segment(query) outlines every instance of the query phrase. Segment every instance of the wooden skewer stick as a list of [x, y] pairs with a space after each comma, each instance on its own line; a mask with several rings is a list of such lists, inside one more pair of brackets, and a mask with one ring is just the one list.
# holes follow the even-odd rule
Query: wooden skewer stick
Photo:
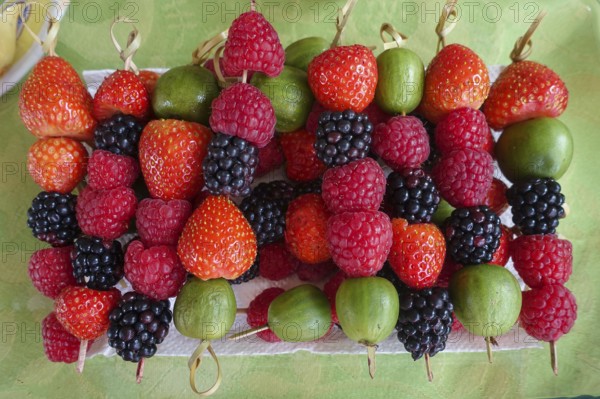
[[553, 372], [555, 376], [558, 376], [558, 363], [556, 345], [555, 341], [550, 341], [550, 350], [551, 364]]
[[139, 384], [142, 382], [144, 369], [145, 362], [145, 358], [142, 358], [138, 363], [136, 374], [136, 383]]
[[241, 332], [228, 337], [228, 340], [239, 340], [246, 337], [251, 336], [260, 332], [265, 331], [269, 329], [269, 325], [264, 325]]
[[429, 354], [426, 353], [424, 356], [428, 381], [431, 382], [433, 381], [433, 375], [430, 364], [430, 358]]
[[485, 337], [486, 346], [487, 354], [488, 359], [489, 363], [493, 363], [493, 359], [492, 346], [492, 338], [490, 337]]
[[88, 340], [81, 340], [79, 354], [76, 369], [78, 373], [82, 373], [83, 372], [86, 355], [87, 352]]

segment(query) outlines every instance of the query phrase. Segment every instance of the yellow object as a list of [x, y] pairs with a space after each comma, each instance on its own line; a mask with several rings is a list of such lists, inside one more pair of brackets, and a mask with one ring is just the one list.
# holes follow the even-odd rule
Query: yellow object
[[0, 16], [0, 75], [3, 75], [14, 60], [16, 52], [17, 38], [17, 25], [19, 17], [21, 14], [23, 3], [8, 6]]

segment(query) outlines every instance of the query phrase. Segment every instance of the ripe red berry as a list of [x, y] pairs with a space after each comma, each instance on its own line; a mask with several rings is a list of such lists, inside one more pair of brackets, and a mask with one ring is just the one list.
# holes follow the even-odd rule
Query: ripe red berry
[[504, 225], [501, 225], [501, 234], [500, 238], [499, 245], [492, 258], [489, 263], [494, 265], [505, 266], [510, 258], [511, 255], [510, 246], [513, 239], [513, 233], [511, 229]]
[[491, 186], [486, 195], [483, 201], [483, 205], [487, 205], [490, 209], [498, 215], [500, 215], [509, 208], [508, 202], [506, 194], [507, 188], [506, 184], [502, 181], [496, 178], [493, 178]]
[[275, 243], [267, 244], [259, 248], [259, 273], [261, 277], [274, 281], [278, 281], [290, 276], [295, 273], [299, 265], [299, 261], [287, 250], [285, 244], [277, 242]]
[[520, 324], [528, 334], [537, 339], [548, 342], [552, 341], [556, 341], [564, 334], [568, 333], [574, 324], [577, 317], [577, 304], [574, 296], [568, 289], [561, 285], [546, 285], [539, 288], [536, 288], [523, 292], [523, 296], [521, 312], [519, 318]]
[[491, 186], [493, 178], [493, 161], [491, 156], [487, 152], [477, 149], [466, 148], [453, 151], [442, 157], [432, 170], [432, 176], [441, 195], [451, 205], [455, 207], [469, 207], [483, 204], [485, 197]]
[[303, 281], [312, 282], [316, 283], [323, 280], [334, 273], [339, 270], [335, 264], [331, 261], [327, 261], [317, 264], [312, 264], [300, 263], [296, 271], [298, 278]]
[[150, 99], [145, 85], [134, 72], [122, 70], [117, 70], [105, 79], [100, 86], [94, 97], [93, 104], [93, 115], [96, 120], [101, 121], [108, 119], [118, 113], [127, 115], [131, 115], [139, 119], [144, 120], [148, 118], [150, 110]]
[[435, 141], [436, 147], [441, 154], [446, 154], [456, 149], [465, 148], [474, 148], [488, 150], [491, 143], [493, 149], [493, 138], [484, 114], [480, 111], [469, 107], [465, 107], [453, 111], [448, 114], [436, 125], [435, 132]]
[[280, 142], [285, 156], [286, 164], [285, 168], [287, 177], [291, 180], [301, 182], [306, 182], [314, 180], [318, 178], [324, 173], [327, 168], [325, 164], [317, 157], [314, 145], [316, 141], [316, 135], [303, 130], [283, 134], [280, 138]]
[[141, 241], [136, 240], [129, 244], [125, 257], [125, 277], [131, 283], [134, 290], [156, 300], [164, 300], [176, 296], [179, 291], [185, 282], [187, 277], [187, 273], [179, 259], [175, 247], [163, 245], [145, 248]]
[[327, 231], [327, 222], [330, 215], [323, 200], [319, 194], [306, 194], [300, 196], [289, 204], [286, 216], [286, 222], [285, 239], [288, 250], [298, 259], [302, 262], [312, 264], [316, 264], [329, 260], [331, 256], [328, 248], [326, 235]]
[[319, 126], [319, 120], [321, 113], [322, 113], [328, 110], [319, 103], [316, 100], [313, 104], [311, 111], [308, 116], [305, 126], [306, 131], [314, 135], [315, 135], [317, 130]]
[[41, 249], [33, 253], [28, 264], [28, 274], [35, 288], [44, 295], [54, 300], [65, 287], [78, 285], [73, 274], [73, 268], [71, 262], [71, 256], [72, 246], [66, 247]]
[[338, 324], [339, 320], [337, 314], [335, 303], [336, 294], [339, 287], [348, 277], [343, 271], [339, 271], [334, 275], [332, 276], [324, 286], [323, 290], [329, 301], [331, 306], [332, 316], [332, 322]]
[[131, 187], [139, 175], [140, 170], [137, 162], [135, 158], [123, 155], [117, 155], [105, 150], [95, 150], [90, 158], [87, 169], [88, 173], [88, 183], [90, 187], [96, 190], [106, 190], [121, 187]]
[[255, 177], [259, 177], [267, 174], [277, 169], [283, 165], [284, 159], [283, 151], [279, 142], [278, 138], [274, 137], [265, 147], [259, 149], [258, 154], [259, 161], [255, 173]]
[[[55, 313], [52, 312], [46, 316], [42, 322], [42, 334], [44, 350], [45, 354], [49, 361], [54, 362], [73, 363], [78, 360], [80, 345], [80, 340], [65, 329], [58, 320]], [[93, 341], [88, 342], [88, 349], [89, 349]]]
[[377, 125], [373, 134], [373, 151], [379, 156], [392, 168], [396, 170], [401, 170], [407, 168], [418, 168], [429, 156], [430, 152], [429, 137], [421, 121], [417, 118], [413, 116], [397, 116], [390, 119], [385, 123]]
[[557, 284], [564, 284], [569, 278], [572, 272], [572, 264], [573, 260], [572, 249], [572, 245], [569, 241], [561, 239], [554, 235], [524, 235], [515, 239], [512, 243], [511, 248], [511, 252], [515, 268], [526, 284], [533, 288], [540, 287], [544, 285]]
[[[271, 302], [285, 291], [284, 289], [277, 287], [272, 287], [264, 290], [251, 301], [247, 310], [247, 321], [250, 327], [254, 328], [266, 325], [268, 322], [268, 310]], [[257, 334], [258, 337], [267, 342], [281, 342], [281, 339], [276, 336], [271, 330], [265, 330]]]
[[190, 216], [192, 212], [192, 206], [190, 202], [183, 200], [172, 200], [168, 201], [146, 198], [139, 203], [136, 213], [136, 227], [139, 235], [143, 243], [149, 247], [161, 245], [176, 245], [187, 220]]
[[382, 267], [388, 256], [392, 243], [392, 225], [388, 216], [382, 212], [374, 211], [361, 211], [359, 212], [345, 212], [330, 217], [327, 226], [327, 241], [332, 258], [336, 265], [350, 277], [365, 277], [375, 275]]
[[383, 200], [386, 188], [386, 180], [384, 172], [377, 162], [370, 158], [365, 158], [348, 164], [327, 170], [323, 177], [322, 190], [322, 196], [329, 211], [333, 213], [338, 213], [346, 211], [378, 210]]

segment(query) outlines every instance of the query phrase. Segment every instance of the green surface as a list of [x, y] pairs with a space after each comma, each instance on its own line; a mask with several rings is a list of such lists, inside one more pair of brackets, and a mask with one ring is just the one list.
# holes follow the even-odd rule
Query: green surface
[[[488, 364], [485, 353], [441, 353], [432, 359], [434, 383], [427, 383], [423, 361], [414, 363], [408, 355], [377, 355], [377, 379], [369, 379], [364, 355], [331, 356], [300, 353], [291, 355], [250, 357], [221, 357], [224, 381], [216, 397], [296, 397], [311, 398], [420, 397], [436, 399], [450, 397], [547, 397], [600, 394], [600, 347], [597, 342], [600, 314], [598, 241], [600, 237], [599, 211], [595, 203], [599, 190], [595, 177], [599, 168], [600, 84], [600, 6], [593, 0], [543, 1], [549, 13], [534, 38], [534, 60], [548, 64], [563, 77], [571, 94], [569, 107], [561, 118], [569, 127], [575, 139], [575, 155], [570, 170], [560, 179], [572, 212], [558, 230], [573, 242], [575, 258], [574, 274], [567, 285], [577, 296], [580, 312], [574, 330], [558, 342], [560, 375], [555, 378], [550, 370], [548, 348], [495, 353], [493, 365]], [[26, 272], [27, 261], [32, 251], [44, 246], [31, 238], [25, 226], [26, 212], [31, 200], [39, 190], [27, 175], [25, 164], [26, 150], [35, 140], [20, 123], [17, 107], [17, 93], [13, 91], [0, 100], [0, 152], [2, 163], [0, 222], [2, 240], [0, 284], [1, 305], [0, 370], [0, 398], [47, 397], [53, 398], [148, 397], [193, 397], [188, 385], [187, 359], [155, 357], [146, 363], [144, 383], [135, 385], [135, 366], [118, 358], [95, 358], [87, 362], [84, 375], [76, 375], [73, 365], [52, 365], [44, 358], [38, 324], [51, 309], [53, 304], [32, 288]], [[138, 53], [135, 61], [139, 67], [177, 66], [190, 61], [193, 49], [201, 41], [226, 28], [242, 7], [235, 1], [175, 1], [133, 2], [101, 0], [85, 11], [80, 1], [63, 25], [57, 52], [72, 62], [78, 70], [120, 67], [120, 62], [110, 43], [108, 32], [117, 2], [126, 16], [134, 11], [146, 44]], [[486, 7], [484, 2], [472, 2], [462, 8], [462, 19], [447, 41], [469, 45], [489, 64], [506, 63], [515, 39], [526, 31], [528, 17], [543, 2], [519, 2], [503, 0]], [[434, 3], [388, 1], [376, 3], [363, 0], [358, 3], [347, 27], [346, 40], [378, 45], [380, 23], [389, 21], [410, 38], [409, 45], [427, 63], [435, 53], [436, 41], [433, 31], [437, 20]], [[281, 35], [284, 46], [304, 36], [334, 36], [333, 5], [342, 1], [271, 1], [267, 14]], [[207, 370], [214, 373], [214, 366], [207, 362]], [[303, 12], [301, 18], [296, 20], [298, 8]]]

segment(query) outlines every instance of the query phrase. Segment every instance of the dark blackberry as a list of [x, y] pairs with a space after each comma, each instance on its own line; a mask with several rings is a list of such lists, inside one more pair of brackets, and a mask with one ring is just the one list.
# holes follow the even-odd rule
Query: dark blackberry
[[138, 158], [138, 146], [143, 128], [143, 126], [134, 116], [118, 114], [98, 124], [94, 133], [94, 141], [96, 149], [106, 150], [118, 155], [127, 155]]
[[388, 280], [394, 285], [398, 292], [401, 292], [409, 288], [401, 281], [397, 275], [390, 266], [389, 262], [385, 262], [381, 270], [377, 272], [377, 276]]
[[47, 192], [43, 191], [38, 194], [32, 202], [27, 214], [28, 218], [27, 223], [28, 227], [32, 229], [33, 235], [38, 239], [46, 242], [54, 246], [64, 246], [72, 244], [76, 237], [80, 235], [81, 231], [78, 225], [75, 212], [77, 196], [70, 194], [61, 194], [54, 192]]
[[109, 315], [110, 324], [107, 334], [109, 345], [116, 349], [117, 354], [127, 361], [138, 362], [143, 358], [150, 358], [156, 353], [158, 344], [162, 343], [169, 331], [169, 326], [172, 319], [169, 300], [158, 301], [153, 300], [144, 295], [134, 292], [124, 294], [119, 304]]
[[421, 166], [424, 170], [429, 172], [437, 162], [439, 160], [440, 156], [439, 152], [435, 144], [434, 134], [436, 125], [429, 121], [420, 115], [416, 114], [410, 114], [416, 117], [422, 122], [424, 127], [428, 134], [429, 138], [430, 150], [430, 154], [428, 158]]
[[461, 264], [466, 265], [482, 264], [491, 261], [495, 252], [499, 246], [501, 233], [501, 222], [498, 216], [488, 206], [475, 206], [477, 207], [461, 208], [455, 209], [445, 223], [444, 231], [447, 244], [447, 251], [451, 256], [453, 260]]
[[82, 236], [75, 240], [74, 247], [71, 256], [73, 268], [73, 274], [79, 284], [85, 284], [88, 288], [98, 290], [107, 290], [115, 285], [123, 278], [124, 272], [124, 256], [121, 244], [117, 240], [110, 243], [104, 243], [101, 238], [95, 237]]
[[398, 332], [397, 336], [399, 341], [404, 344], [405, 349], [411, 353], [413, 359], [417, 360], [426, 354], [432, 356], [445, 349], [447, 338], [451, 331], [453, 306], [446, 288], [434, 287], [421, 290], [408, 290], [399, 294], [400, 312], [397, 327]]
[[318, 179], [307, 182], [300, 183], [296, 185], [295, 190], [295, 196], [297, 197], [301, 195], [314, 193], [318, 194], [322, 194], [322, 178], [318, 178]]
[[229, 280], [229, 283], [233, 285], [237, 285], [248, 282], [254, 279], [259, 276], [259, 255], [257, 251], [257, 253], [255, 261], [252, 265], [247, 271], [237, 278], [233, 280]]
[[208, 153], [203, 163], [203, 169], [205, 180], [205, 185], [212, 194], [217, 195], [246, 196], [250, 194], [251, 188], [250, 186], [253, 181], [258, 161], [258, 148], [245, 140], [240, 138], [220, 133], [216, 133], [213, 137], [208, 147]]
[[405, 219], [410, 223], [426, 223], [431, 221], [432, 216], [437, 209], [440, 201], [440, 195], [434, 184], [433, 180], [421, 169], [407, 169], [401, 172], [393, 172], [388, 175], [385, 198], [385, 202], [389, 210], [392, 217]]
[[253, 195], [259, 195], [263, 197], [272, 199], [277, 200], [282, 200], [286, 202], [290, 201], [295, 197], [295, 193], [294, 188], [291, 184], [286, 181], [282, 180], [276, 180], [265, 183], [265, 182], [258, 184], [253, 190]]
[[[279, 241], [284, 238], [286, 212], [289, 201], [286, 197], [289, 195], [281, 192], [271, 191], [264, 186], [259, 190], [254, 190], [251, 195], [243, 200], [240, 205], [240, 209], [250, 224], [256, 236], [258, 246]], [[284, 195], [286, 199], [277, 199], [279, 195]]]
[[552, 178], [536, 178], [516, 183], [507, 190], [507, 199], [512, 208], [512, 219], [516, 226], [518, 226], [523, 234], [527, 235], [542, 234], [554, 234], [561, 218], [565, 218], [565, 212], [562, 206], [565, 202], [565, 198], [561, 191], [561, 185]]
[[369, 120], [366, 114], [357, 113], [351, 110], [347, 110], [343, 112], [338, 112], [324, 111], [319, 118], [319, 125], [316, 132], [317, 138], [315, 146], [317, 156], [328, 166], [338, 166], [346, 164], [355, 160], [364, 158], [368, 156], [372, 140], [373, 125]]

